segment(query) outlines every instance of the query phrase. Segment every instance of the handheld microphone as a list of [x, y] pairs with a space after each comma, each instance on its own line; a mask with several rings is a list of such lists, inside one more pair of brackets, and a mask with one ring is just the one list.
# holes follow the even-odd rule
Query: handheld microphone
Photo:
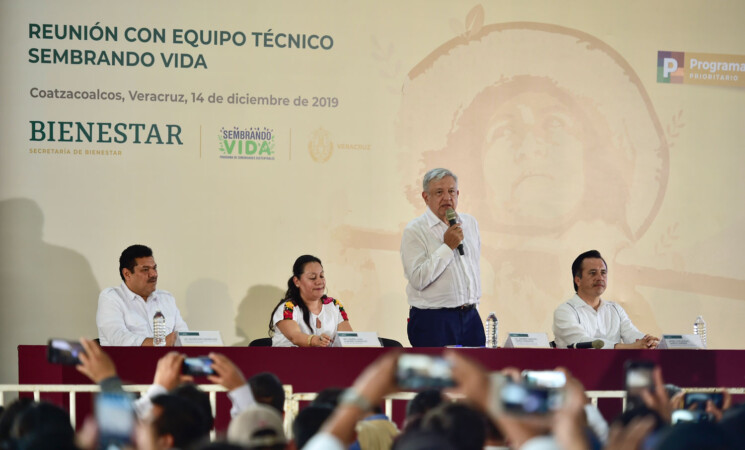
[[600, 349], [604, 347], [604, 341], [598, 339], [588, 342], [580, 342], [575, 344], [571, 344], [566, 348], [587, 349], [591, 348], [596, 349]]
[[[446, 210], [446, 217], [451, 227], [457, 223], [456, 219], [456, 215], [454, 209], [450, 208]], [[460, 255], [464, 255], [464, 247], [462, 243], [462, 241], [457, 247], [460, 254]]]

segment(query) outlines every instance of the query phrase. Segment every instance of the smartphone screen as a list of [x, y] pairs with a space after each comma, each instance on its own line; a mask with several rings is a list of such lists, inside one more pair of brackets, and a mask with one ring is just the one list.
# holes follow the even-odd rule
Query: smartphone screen
[[654, 363], [649, 361], [627, 361], [626, 366], [626, 376], [625, 380], [627, 395], [627, 409], [631, 409], [644, 404], [640, 393], [645, 390], [652, 392], [655, 389], [653, 375]]
[[652, 368], [642, 367], [633, 367], [626, 371], [626, 387], [629, 392], [638, 392], [642, 390], [649, 390], [653, 388], [654, 384], [652, 374]]
[[683, 409], [691, 411], [706, 411], [707, 401], [711, 400], [716, 408], [721, 409], [723, 405], [723, 392], [687, 392], [684, 397], [684, 407]]
[[131, 394], [123, 392], [102, 392], [96, 396], [95, 405], [95, 411], [99, 434], [99, 448], [119, 448], [122, 446], [131, 444], [135, 425], [135, 415], [132, 404], [133, 399]]
[[525, 371], [521, 372], [526, 385], [547, 388], [563, 388], [566, 384], [566, 376], [563, 372], [557, 371]]
[[399, 387], [406, 390], [414, 390], [437, 389], [455, 386], [452, 376], [452, 367], [450, 362], [440, 357], [418, 354], [403, 354], [399, 356], [396, 372], [396, 381]]
[[76, 365], [80, 364], [79, 355], [84, 352], [82, 345], [79, 342], [61, 339], [49, 339], [47, 347], [47, 358], [50, 363], [66, 365]]
[[564, 393], [563, 388], [551, 388], [509, 381], [502, 385], [500, 393], [500, 400], [502, 405], [502, 409], [507, 413], [519, 415], [530, 414], [547, 414], [557, 410], [563, 405]]
[[713, 415], [709, 414], [704, 411], [696, 410], [692, 411], [683, 409], [684, 410], [677, 410], [673, 411], [671, 417], [671, 421], [673, 425], [683, 422], [692, 422], [696, 423], [705, 422], [711, 422], [715, 420]]
[[185, 358], [182, 367], [182, 373], [187, 375], [198, 376], [214, 375], [216, 373], [212, 367], [213, 361], [209, 357], [204, 356], [200, 357], [193, 357]]

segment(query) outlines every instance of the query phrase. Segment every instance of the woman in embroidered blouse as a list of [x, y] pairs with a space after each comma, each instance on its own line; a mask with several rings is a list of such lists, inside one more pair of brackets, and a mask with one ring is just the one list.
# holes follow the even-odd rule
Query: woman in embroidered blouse
[[311, 255], [303, 255], [296, 260], [293, 266], [293, 275], [288, 281], [288, 288], [284, 297], [273, 310], [269, 326], [269, 333], [272, 338], [272, 346], [277, 347], [327, 347], [332, 344], [337, 331], [352, 331], [347, 315], [341, 303], [334, 299], [325, 295], [326, 282], [321, 260]]

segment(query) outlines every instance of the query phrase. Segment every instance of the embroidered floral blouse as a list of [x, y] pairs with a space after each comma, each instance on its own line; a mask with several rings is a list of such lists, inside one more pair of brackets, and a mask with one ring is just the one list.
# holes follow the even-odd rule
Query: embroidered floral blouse
[[[282, 333], [276, 325], [283, 320], [293, 320], [298, 323], [302, 332], [308, 334], [313, 334], [318, 335], [325, 334], [335, 340], [338, 325], [349, 319], [343, 306], [339, 301], [330, 297], [326, 296], [322, 298], [323, 305], [319, 315], [310, 314], [310, 321], [313, 328], [309, 329], [303, 318], [303, 313], [301, 308], [288, 301], [278, 306], [273, 315], [273, 322], [275, 326], [275, 332], [272, 338], [272, 347], [291, 347], [295, 346]], [[317, 326], [320, 321], [320, 327]]]

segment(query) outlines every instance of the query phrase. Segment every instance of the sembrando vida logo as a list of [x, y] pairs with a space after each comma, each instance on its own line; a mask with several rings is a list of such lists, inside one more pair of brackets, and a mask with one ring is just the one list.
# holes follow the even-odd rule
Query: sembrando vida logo
[[275, 160], [275, 134], [273, 130], [268, 127], [257, 127], [244, 128], [236, 127], [228, 128], [222, 127], [218, 135], [220, 158], [226, 159]]

